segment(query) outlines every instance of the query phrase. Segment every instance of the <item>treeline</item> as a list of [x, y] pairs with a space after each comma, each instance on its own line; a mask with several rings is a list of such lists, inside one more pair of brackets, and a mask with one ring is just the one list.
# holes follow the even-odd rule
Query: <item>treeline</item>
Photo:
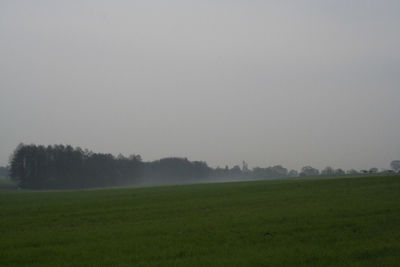
[[298, 176], [298, 172], [295, 170], [289, 170], [280, 165], [271, 166], [266, 168], [256, 167], [251, 170], [248, 167], [247, 162], [243, 161], [241, 169], [238, 164], [230, 168], [227, 165], [225, 168], [221, 168], [217, 167], [217, 168], [213, 170], [213, 177], [217, 179], [268, 179], [277, 178], [294, 177]]
[[69, 145], [51, 145], [46, 147], [41, 145], [28, 145], [20, 144], [16, 149], [10, 158], [10, 167], [9, 174], [12, 179], [16, 181], [21, 188], [40, 189], [80, 189], [98, 187], [105, 187], [152, 183], [178, 183], [192, 181], [208, 176], [211, 170], [205, 162], [191, 162], [183, 158], [169, 158], [151, 162], [143, 162], [140, 156], [134, 155], [127, 157], [120, 154], [116, 157], [110, 154], [97, 153], [87, 150], [83, 150], [79, 147], [75, 148]]
[[[38, 189], [83, 189], [88, 188], [133, 185], [184, 183], [215, 181], [267, 179], [288, 177], [325, 175], [329, 176], [346, 174], [342, 169], [335, 169], [327, 167], [321, 171], [310, 166], [303, 167], [300, 172], [289, 170], [279, 165], [263, 168], [257, 167], [250, 170], [246, 162], [242, 162], [242, 167], [237, 166], [211, 169], [205, 162], [197, 161], [192, 162], [185, 158], [166, 158], [150, 162], [143, 162], [139, 155], [133, 155], [126, 157], [120, 154], [116, 157], [111, 154], [95, 153], [86, 149], [74, 148], [69, 145], [54, 145], [46, 146], [33, 144], [29, 145], [20, 144], [11, 155], [8, 168], [0, 168], [0, 172], [3, 171], [11, 177], [21, 188]], [[360, 170], [362, 171], [349, 170], [347, 174], [368, 173], [378, 173], [376, 167], [369, 170]], [[393, 161], [391, 165], [393, 169], [388, 171], [392, 172], [400, 170], [400, 161]]]

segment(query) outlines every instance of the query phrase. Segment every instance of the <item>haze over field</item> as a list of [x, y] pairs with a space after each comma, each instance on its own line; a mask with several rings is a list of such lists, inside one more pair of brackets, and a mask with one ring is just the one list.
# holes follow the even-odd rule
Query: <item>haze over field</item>
[[234, 165], [246, 160], [250, 166], [267, 166], [278, 164], [297, 169], [309, 164], [320, 169], [328, 165], [345, 169], [388, 168], [391, 160], [400, 159], [400, 33], [400, 2], [395, 0], [267, 1], [9, 1], [0, 1], [0, 166], [7, 164], [9, 155], [19, 142], [45, 144], [63, 143], [104, 152], [142, 155], [143, 160], [153, 160], [169, 156], [180, 156], [195, 160], [205, 160], [211, 166]]

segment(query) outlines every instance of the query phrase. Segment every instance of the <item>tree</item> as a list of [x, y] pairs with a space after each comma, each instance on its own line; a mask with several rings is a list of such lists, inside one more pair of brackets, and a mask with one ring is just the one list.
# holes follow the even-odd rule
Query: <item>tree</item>
[[232, 167], [230, 171], [230, 174], [232, 178], [241, 177], [242, 175], [242, 170], [241, 170], [239, 165], [236, 165]]
[[378, 173], [378, 169], [374, 167], [375, 168], [370, 168], [369, 173], [374, 173], [372, 174]]
[[358, 171], [354, 169], [351, 169], [347, 171], [347, 174], [352, 174], [350, 175], [358, 174]]
[[335, 174], [335, 172], [333, 168], [329, 166], [325, 167], [321, 172], [321, 175], [331, 176]]
[[25, 175], [26, 177], [25, 168], [26, 164], [24, 156], [24, 151], [25, 145], [22, 143], [20, 143], [11, 155], [9, 160], [10, 170], [10, 176], [12, 180], [16, 181], [20, 185], [25, 183]]
[[138, 155], [133, 154], [129, 156], [129, 159], [132, 160], [140, 162], [142, 162], [142, 158], [141, 155], [138, 154]]
[[271, 168], [271, 171], [274, 178], [278, 178], [287, 177], [288, 175], [288, 170], [282, 166], [280, 165], [276, 165]]
[[[93, 153], [87, 150], [83, 150], [79, 147], [75, 149], [69, 145], [40, 146], [20, 144], [15, 150], [10, 158], [10, 177], [17, 182], [21, 188], [40, 189], [73, 189], [110, 186], [130, 184], [137, 181], [142, 172], [141, 172], [143, 164], [139, 156], [126, 158], [121, 155], [117, 158], [110, 154]], [[198, 170], [204, 167], [200, 164], [194, 164]]]
[[391, 162], [391, 168], [395, 171], [400, 171], [400, 160], [395, 160]]
[[298, 175], [301, 176], [315, 176], [319, 175], [319, 170], [314, 168], [310, 166], [304, 166], [301, 170], [300, 174]]
[[342, 169], [339, 168], [335, 170], [335, 175], [345, 175], [345, 171]]
[[242, 171], [245, 173], [249, 172], [249, 170], [247, 162], [243, 160], [242, 163]]

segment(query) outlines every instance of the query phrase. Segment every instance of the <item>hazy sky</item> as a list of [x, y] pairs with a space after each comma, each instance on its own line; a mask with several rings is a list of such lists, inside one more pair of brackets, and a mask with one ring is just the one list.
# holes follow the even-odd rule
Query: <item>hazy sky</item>
[[169, 156], [187, 157], [191, 160], [206, 160], [212, 167], [239, 164], [246, 159], [250, 167], [279, 164], [296, 169], [308, 164], [320, 168], [327, 166], [362, 169], [371, 167], [388, 168], [391, 160], [400, 158], [400, 1], [369, 0], [249, 1], [226, 0], [206, 1], [143, 1], [25, 1], [1, 0], [0, 5], [0, 165], [6, 165], [9, 155], [20, 142], [42, 144], [69, 144], [99, 152], [139, 154], [147, 161]]

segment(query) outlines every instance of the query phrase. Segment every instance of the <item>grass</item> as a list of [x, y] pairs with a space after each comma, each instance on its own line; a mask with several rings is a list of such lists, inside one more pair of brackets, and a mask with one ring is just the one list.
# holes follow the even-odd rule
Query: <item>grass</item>
[[3, 191], [0, 195], [0, 266], [7, 266], [314, 266], [400, 266], [400, 176], [341, 179], [285, 180], [140, 188], [53, 192]]

